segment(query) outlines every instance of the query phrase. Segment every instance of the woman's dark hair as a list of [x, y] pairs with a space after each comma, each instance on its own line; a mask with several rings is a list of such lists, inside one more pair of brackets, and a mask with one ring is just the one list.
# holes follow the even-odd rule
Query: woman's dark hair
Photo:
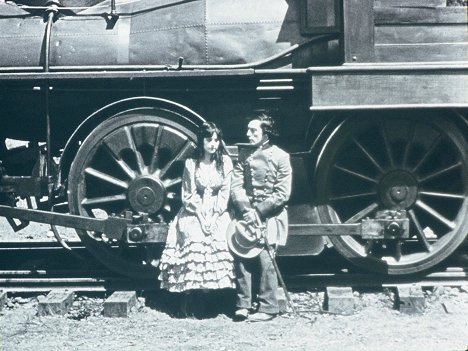
[[277, 137], [279, 134], [276, 128], [275, 122], [273, 118], [270, 116], [266, 114], [263, 113], [251, 119], [254, 120], [259, 120], [260, 122], [260, 126], [262, 129], [263, 133], [267, 135], [269, 138], [273, 137]]
[[200, 162], [204, 155], [204, 138], [211, 138], [215, 133], [219, 141], [219, 146], [216, 152], [212, 156], [212, 160], [215, 160], [217, 169], [220, 173], [224, 175], [224, 167], [223, 156], [226, 152], [222, 132], [213, 122], [204, 122], [198, 131], [197, 140], [197, 145], [194, 156], [196, 160], [196, 164], [198, 168]]

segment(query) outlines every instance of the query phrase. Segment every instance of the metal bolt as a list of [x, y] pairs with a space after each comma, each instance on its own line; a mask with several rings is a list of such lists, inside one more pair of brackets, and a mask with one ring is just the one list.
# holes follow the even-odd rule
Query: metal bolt
[[139, 227], [135, 227], [131, 229], [130, 228], [129, 235], [129, 239], [132, 241], [138, 241], [142, 240], [143, 236], [143, 230]]

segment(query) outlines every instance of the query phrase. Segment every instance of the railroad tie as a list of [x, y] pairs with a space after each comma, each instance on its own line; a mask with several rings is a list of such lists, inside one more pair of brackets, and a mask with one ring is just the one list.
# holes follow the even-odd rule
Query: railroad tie
[[104, 303], [103, 315], [107, 317], [128, 317], [131, 310], [136, 304], [136, 293], [133, 291], [115, 291], [109, 298], [108, 297]]
[[7, 296], [7, 292], [0, 290], [0, 311], [2, 311], [3, 307], [6, 302]]
[[355, 307], [353, 292], [351, 287], [326, 287], [326, 293], [324, 303], [324, 308], [326, 312], [334, 314], [347, 315], [352, 315], [354, 312], [354, 305]]
[[69, 310], [72, 305], [75, 295], [74, 291], [64, 290], [56, 290], [50, 292], [45, 298], [39, 301], [38, 308], [38, 316], [59, 315], [65, 315]]
[[400, 312], [410, 314], [415, 314], [424, 312], [426, 305], [424, 295], [421, 286], [416, 284], [403, 284], [397, 286], [398, 299], [396, 300], [397, 306]]

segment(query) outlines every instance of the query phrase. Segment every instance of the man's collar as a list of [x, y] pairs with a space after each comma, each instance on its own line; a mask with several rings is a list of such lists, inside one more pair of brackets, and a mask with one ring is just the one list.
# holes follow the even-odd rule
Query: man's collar
[[258, 146], [258, 149], [265, 149], [271, 146], [270, 141], [268, 138], [267, 140], [262, 143], [262, 144]]

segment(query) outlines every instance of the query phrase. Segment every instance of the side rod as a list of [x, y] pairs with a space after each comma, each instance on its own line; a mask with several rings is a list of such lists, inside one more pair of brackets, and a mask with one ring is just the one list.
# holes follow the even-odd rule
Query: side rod
[[0, 205], [0, 217], [13, 218], [35, 222], [74, 228], [103, 233], [105, 233], [107, 237], [115, 239], [121, 239], [126, 232], [128, 224], [132, 221], [124, 218], [112, 217], [105, 219], [92, 218], [68, 214], [57, 213], [45, 211], [13, 207]]

